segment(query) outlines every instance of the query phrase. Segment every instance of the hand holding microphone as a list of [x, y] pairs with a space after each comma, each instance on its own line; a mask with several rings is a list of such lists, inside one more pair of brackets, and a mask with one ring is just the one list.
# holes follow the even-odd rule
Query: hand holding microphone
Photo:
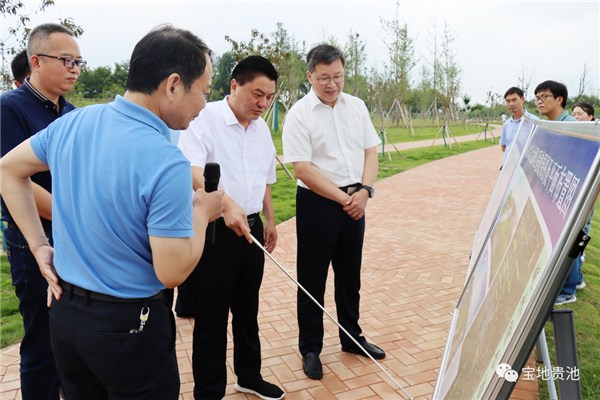
[[211, 193], [207, 193], [201, 188], [194, 193], [193, 204], [194, 209], [201, 210], [201, 212], [206, 218], [209, 223], [221, 217], [223, 209], [223, 191], [216, 191]]
[[203, 174], [204, 178], [204, 188], [207, 193], [213, 192], [213, 191], [217, 190], [220, 178], [220, 164], [212, 162], [208, 162], [205, 166]]

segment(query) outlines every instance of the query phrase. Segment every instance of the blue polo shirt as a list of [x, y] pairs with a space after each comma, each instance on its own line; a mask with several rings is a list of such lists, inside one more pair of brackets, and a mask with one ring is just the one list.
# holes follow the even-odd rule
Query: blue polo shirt
[[31, 138], [31, 145], [37, 157], [49, 167], [53, 177], [54, 263], [59, 276], [66, 281], [90, 290], [123, 298], [137, 298], [150, 296], [165, 288], [155, 275], [148, 236], [167, 237], [192, 237], [192, 181], [190, 164], [177, 147], [169, 142], [169, 129], [163, 121], [147, 109], [118, 96], [113, 103], [81, 108], [56, 121]]
[[[0, 143], [2, 157], [22, 142], [26, 140], [39, 131], [45, 128], [56, 119], [76, 108], [61, 96], [59, 100], [59, 108], [31, 85], [28, 77], [22, 85], [16, 89], [3, 94], [0, 100]], [[38, 184], [46, 190], [51, 191], [51, 177], [50, 172], [42, 172], [32, 176], [32, 181]], [[2, 219], [10, 222], [14, 222], [7, 208], [2, 200]], [[50, 221], [42, 219], [44, 226], [49, 229], [51, 225]]]

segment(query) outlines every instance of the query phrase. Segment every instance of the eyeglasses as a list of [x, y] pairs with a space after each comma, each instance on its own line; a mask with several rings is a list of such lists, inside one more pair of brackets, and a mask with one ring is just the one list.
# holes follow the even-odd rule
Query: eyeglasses
[[555, 96], [551, 94], [550, 95], [546, 94], [544, 94], [540, 96], [535, 96], [536, 103], [541, 101], [543, 103], [550, 97], [554, 98]]
[[317, 78], [317, 80], [319, 84], [324, 86], [328, 84], [333, 81], [335, 84], [339, 84], [343, 82], [345, 78], [343, 74], [339, 76], [329, 77], [325, 77]]
[[77, 67], [81, 69], [83, 67], [87, 64], [87, 61], [80, 59], [75, 59], [71, 57], [59, 56], [55, 56], [44, 54], [37, 54], [37, 56], [52, 58], [62, 60], [65, 67], [70, 68]]

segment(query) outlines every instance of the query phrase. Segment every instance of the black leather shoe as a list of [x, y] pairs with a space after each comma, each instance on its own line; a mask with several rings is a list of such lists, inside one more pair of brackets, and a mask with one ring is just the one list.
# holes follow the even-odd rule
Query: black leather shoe
[[[367, 352], [375, 359], [384, 359], [386, 355], [382, 349], [375, 345], [365, 341], [362, 345]], [[351, 353], [367, 357], [362, 350], [356, 346], [352, 347], [342, 347], [342, 351]]]
[[307, 353], [303, 360], [303, 369], [306, 376], [312, 379], [318, 380], [322, 379], [323, 375], [322, 365], [320, 361], [318, 353], [311, 352], [313, 353]]

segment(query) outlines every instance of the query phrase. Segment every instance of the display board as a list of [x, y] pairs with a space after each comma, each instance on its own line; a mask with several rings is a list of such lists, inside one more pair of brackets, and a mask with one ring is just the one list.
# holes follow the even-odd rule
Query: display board
[[[533, 121], [524, 116], [515, 136], [515, 140], [507, 157], [497, 180], [487, 205], [482, 215], [480, 223], [476, 232], [471, 255], [478, 255], [484, 242], [496, 217], [499, 210], [499, 206], [503, 200], [509, 184], [515, 170], [519, 162], [520, 158], [534, 128]], [[468, 270], [467, 279], [477, 258], [471, 257]]]
[[508, 398], [517, 376], [500, 376], [496, 370], [502, 365], [509, 365], [516, 375], [522, 369], [551, 310], [572, 262], [570, 252], [592, 209], [599, 190], [600, 127], [597, 123], [536, 121], [526, 120], [520, 128], [517, 141], [509, 155], [477, 231], [465, 286], [454, 313], [447, 343], [434, 394], [434, 399]]

